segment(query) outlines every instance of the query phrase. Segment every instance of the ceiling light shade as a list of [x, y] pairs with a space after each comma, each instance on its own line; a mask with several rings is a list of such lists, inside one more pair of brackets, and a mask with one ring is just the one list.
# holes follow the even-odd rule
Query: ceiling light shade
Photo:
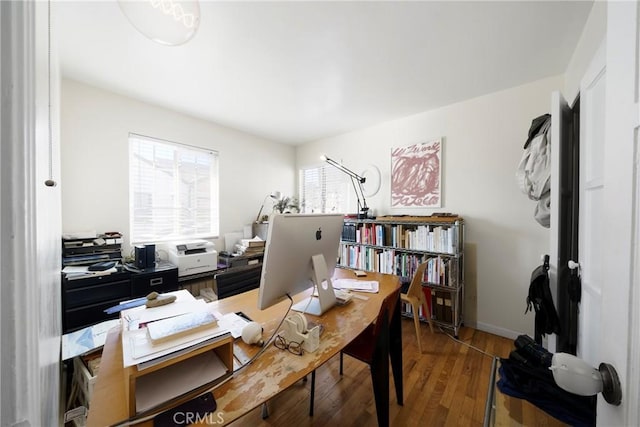
[[164, 45], [174, 46], [183, 44], [190, 40], [196, 33], [200, 22], [200, 6], [197, 0], [188, 1], [178, 0], [117, 0], [123, 13], [134, 27], [145, 36], [154, 41]]

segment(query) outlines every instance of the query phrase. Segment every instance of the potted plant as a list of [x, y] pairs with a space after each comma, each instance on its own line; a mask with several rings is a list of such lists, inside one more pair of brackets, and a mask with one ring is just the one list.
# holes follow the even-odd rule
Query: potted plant
[[275, 202], [273, 206], [274, 211], [281, 213], [286, 213], [299, 212], [299, 206], [297, 198], [293, 197], [282, 197]]

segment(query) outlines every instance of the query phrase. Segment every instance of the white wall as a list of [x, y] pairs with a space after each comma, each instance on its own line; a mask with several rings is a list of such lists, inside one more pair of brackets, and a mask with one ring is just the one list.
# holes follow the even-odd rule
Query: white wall
[[[243, 226], [253, 221], [266, 194], [278, 189], [284, 194], [293, 194], [296, 178], [295, 165], [295, 151], [292, 146], [276, 143], [237, 131], [70, 80], [62, 80], [61, 101], [62, 224], [64, 232], [88, 230], [122, 232], [127, 246], [129, 241], [128, 172], [128, 133], [131, 132], [218, 151], [220, 158], [220, 235], [231, 231], [241, 231]], [[224, 241], [218, 240], [216, 244], [217, 251], [224, 250]]]
[[[325, 153], [355, 171], [362, 171], [370, 162], [381, 169], [383, 180], [380, 192], [367, 201], [376, 215], [395, 214], [428, 215], [435, 211], [456, 213], [465, 218], [465, 266], [466, 270], [465, 325], [513, 338], [521, 333], [533, 334], [534, 315], [524, 313], [531, 271], [540, 263], [540, 256], [549, 250], [549, 232], [533, 219], [534, 203], [519, 191], [514, 177], [532, 119], [549, 111], [551, 92], [562, 88], [564, 82], [561, 75], [412, 116], [380, 124], [373, 127], [307, 144], [298, 148], [297, 157], [298, 167], [318, 164], [320, 154]], [[443, 168], [443, 205], [437, 209], [390, 209], [390, 148], [422, 142], [434, 137], [444, 137]]]
[[607, 2], [601, 1], [596, 1], [593, 6], [575, 50], [565, 72], [565, 78], [564, 95], [569, 105], [572, 105], [580, 89], [580, 82], [596, 51], [606, 36], [607, 22]]

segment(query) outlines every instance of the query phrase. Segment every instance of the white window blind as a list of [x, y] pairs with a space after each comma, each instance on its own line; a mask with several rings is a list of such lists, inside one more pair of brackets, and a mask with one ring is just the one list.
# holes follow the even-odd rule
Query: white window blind
[[306, 213], [346, 213], [349, 200], [349, 179], [344, 173], [332, 166], [328, 165], [324, 165], [316, 167], [304, 169], [300, 170], [300, 190], [301, 212]]
[[132, 243], [154, 242], [188, 238], [218, 237], [219, 232], [218, 173], [218, 156], [216, 152], [134, 134], [129, 134], [130, 230]]

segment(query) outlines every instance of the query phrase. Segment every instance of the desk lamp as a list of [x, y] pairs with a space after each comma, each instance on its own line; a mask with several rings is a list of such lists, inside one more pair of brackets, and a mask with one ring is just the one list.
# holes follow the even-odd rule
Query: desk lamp
[[325, 155], [321, 155], [321, 159], [332, 166], [338, 169], [349, 176], [356, 194], [358, 210], [357, 218], [362, 219], [367, 219], [369, 209], [366, 203], [363, 185], [366, 181], [366, 178], [359, 175], [334, 160], [329, 158]]
[[276, 201], [280, 199], [281, 195], [280, 191], [275, 191], [270, 194], [266, 196], [265, 197], [262, 204], [257, 216], [255, 222], [259, 222], [261, 214], [267, 199], [271, 198]]
[[607, 403], [617, 406], [621, 404], [621, 386], [617, 372], [613, 366], [607, 363], [600, 363], [599, 368], [595, 368], [583, 360], [573, 355], [565, 353], [555, 353], [552, 358], [552, 363], [550, 369], [553, 374], [554, 380], [559, 387], [571, 393], [583, 396], [590, 396], [601, 392]]

